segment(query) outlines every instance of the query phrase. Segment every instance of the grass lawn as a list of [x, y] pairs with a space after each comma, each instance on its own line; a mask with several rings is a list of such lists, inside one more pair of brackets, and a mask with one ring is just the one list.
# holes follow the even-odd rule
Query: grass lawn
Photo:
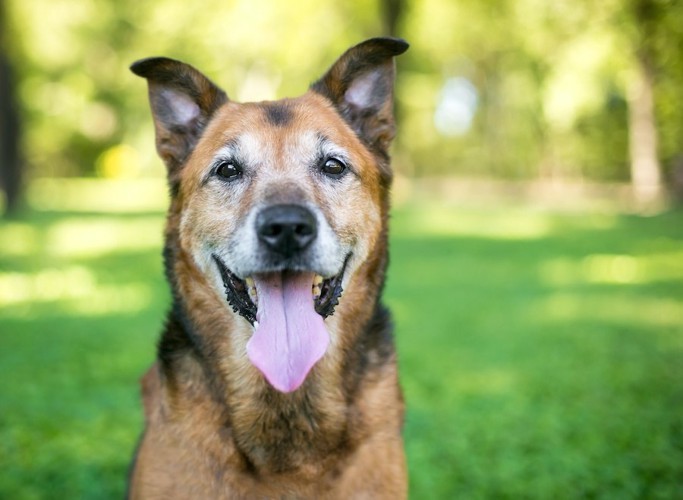
[[[411, 477], [412, 499], [489, 498], [683, 498], [683, 211], [648, 217], [587, 213], [563, 214], [508, 207], [483, 209], [411, 205], [396, 209], [392, 221], [392, 258], [386, 299], [395, 313], [402, 377], [408, 408], [405, 434]], [[137, 380], [151, 361], [169, 295], [162, 277], [160, 250], [162, 217], [158, 211], [101, 213], [72, 210], [32, 211], [12, 220], [0, 221], [0, 498], [122, 498], [128, 462], [142, 425]]]

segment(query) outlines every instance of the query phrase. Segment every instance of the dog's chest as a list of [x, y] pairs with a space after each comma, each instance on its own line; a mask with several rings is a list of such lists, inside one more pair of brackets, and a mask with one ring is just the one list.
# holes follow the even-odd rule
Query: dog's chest
[[232, 433], [236, 447], [255, 470], [277, 474], [296, 471], [318, 475], [331, 457], [338, 457], [346, 452], [345, 444], [349, 442], [345, 420], [339, 417], [344, 414], [330, 412], [330, 404], [322, 402], [299, 401], [298, 404], [281, 404], [271, 401], [269, 405], [262, 405], [258, 410], [253, 406], [234, 413], [231, 417]]

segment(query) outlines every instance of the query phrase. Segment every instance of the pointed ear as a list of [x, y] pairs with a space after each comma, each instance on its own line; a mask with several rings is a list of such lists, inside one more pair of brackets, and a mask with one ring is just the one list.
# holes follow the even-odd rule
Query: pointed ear
[[190, 65], [168, 58], [157, 57], [140, 60], [131, 65], [130, 70], [137, 75], [146, 78], [148, 82], [149, 98], [156, 131], [156, 147], [159, 155], [167, 165], [171, 186], [173, 187], [178, 172], [194, 147], [206, 125], [215, 111], [228, 100], [226, 94], [201, 73]]
[[395, 134], [395, 128], [393, 112], [394, 57], [405, 52], [409, 46], [404, 40], [395, 38], [374, 38], [365, 41], [349, 49], [337, 60], [323, 77], [312, 85], [311, 89], [331, 100], [341, 115], [370, 149], [384, 157], [388, 156], [388, 148]]

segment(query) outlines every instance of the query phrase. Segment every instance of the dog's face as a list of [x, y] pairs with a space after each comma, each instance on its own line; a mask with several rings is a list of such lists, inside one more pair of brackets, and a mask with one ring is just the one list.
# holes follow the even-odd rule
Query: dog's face
[[329, 279], [339, 275], [347, 259], [361, 263], [367, 256], [380, 225], [378, 171], [373, 157], [344, 121], [321, 96], [311, 93], [297, 99], [263, 104], [226, 104], [217, 112], [188, 161], [181, 177], [180, 194], [183, 201], [181, 239], [206, 274], [215, 276], [215, 282], [222, 286], [222, 280], [217, 271], [216, 260], [222, 263], [237, 279], [246, 280], [260, 274], [288, 271], [313, 273]]
[[286, 393], [299, 387], [314, 364], [324, 355], [330, 341], [324, 319], [332, 314], [351, 278], [376, 249], [385, 224], [386, 194], [390, 179], [386, 152], [394, 133], [392, 110], [393, 56], [406, 51], [407, 43], [393, 39], [372, 39], [348, 50], [309, 92], [298, 98], [269, 102], [240, 104], [228, 100], [226, 95], [193, 67], [163, 57], [139, 61], [132, 70], [148, 79], [159, 153], [167, 164], [178, 228], [177, 245], [189, 256], [215, 292], [227, 298], [225, 305], [253, 325], [253, 334], [247, 345], [247, 356], [275, 388]]

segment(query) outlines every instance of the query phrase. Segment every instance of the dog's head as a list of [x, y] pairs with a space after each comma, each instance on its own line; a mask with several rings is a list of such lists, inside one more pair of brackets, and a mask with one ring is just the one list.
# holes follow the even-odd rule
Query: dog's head
[[155, 125], [157, 150], [167, 167], [171, 192], [174, 245], [187, 254], [210, 287], [226, 298], [234, 312], [254, 327], [247, 348], [249, 358], [275, 388], [286, 393], [297, 389], [328, 347], [329, 339], [325, 318], [333, 314], [344, 290], [367, 262], [384, 266], [387, 193], [391, 178], [387, 151], [394, 134], [393, 103], [394, 57], [404, 52], [409, 45], [400, 39], [375, 38], [351, 48], [301, 97], [276, 101], [240, 104], [229, 100], [226, 94], [192, 66], [166, 58], [150, 58], [133, 63], [132, 71], [148, 80], [150, 101]]

